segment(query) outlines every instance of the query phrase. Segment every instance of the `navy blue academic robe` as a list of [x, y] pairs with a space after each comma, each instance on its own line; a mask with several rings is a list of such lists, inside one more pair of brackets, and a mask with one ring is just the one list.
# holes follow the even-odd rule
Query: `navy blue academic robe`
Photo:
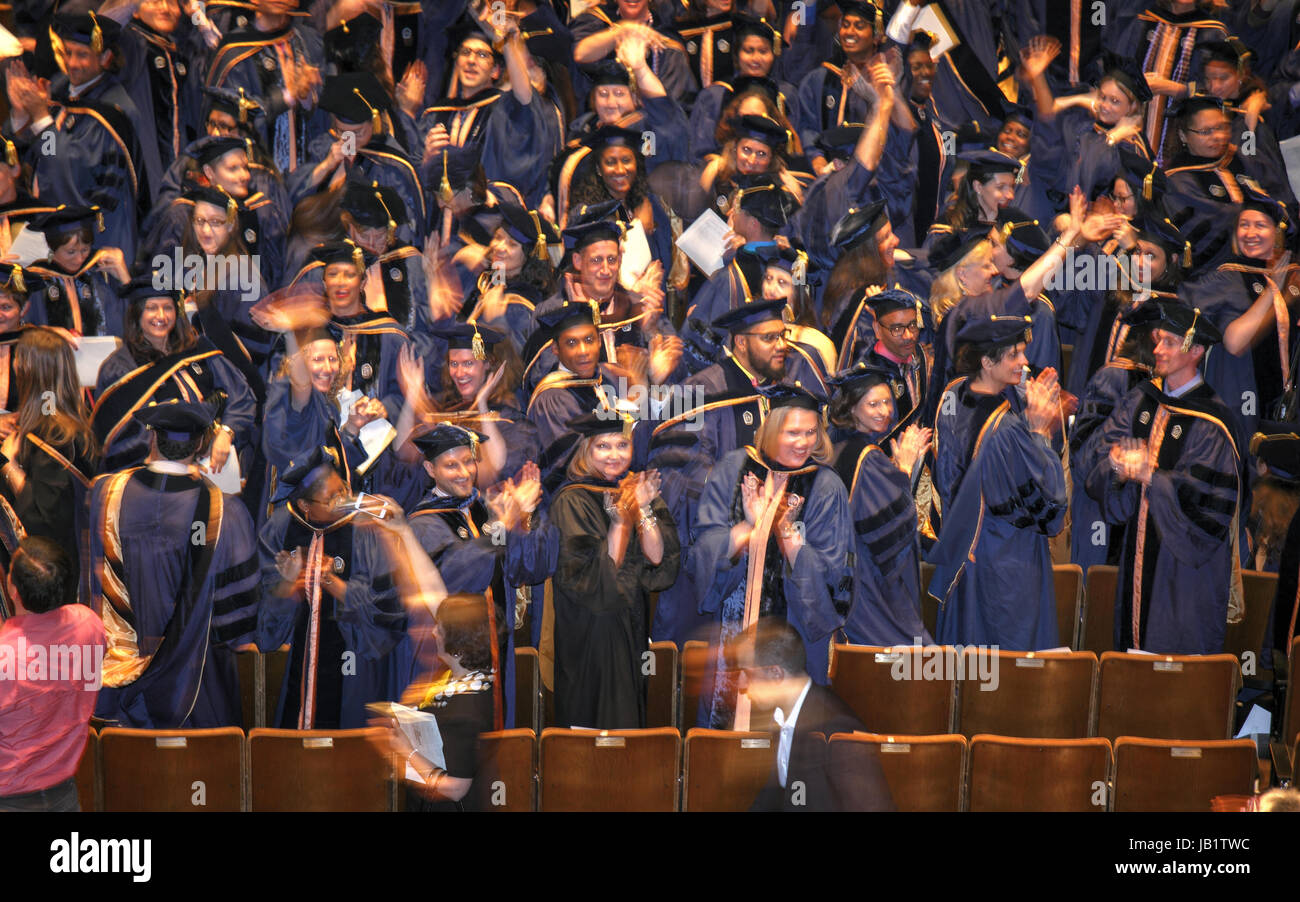
[[1172, 221], [1192, 245], [1193, 272], [1212, 268], [1231, 254], [1229, 244], [1241, 206], [1233, 200], [1234, 192], [1242, 192], [1246, 187], [1262, 192], [1262, 187], [1246, 172], [1239, 157], [1231, 147], [1219, 160], [1207, 160], [1181, 153], [1165, 169], [1170, 186], [1163, 201]]
[[[695, 99], [689, 121], [689, 152], [687, 158], [691, 161], [701, 161], [707, 156], [721, 151], [716, 135], [723, 109], [734, 96], [734, 92], [730, 84], [724, 81], [716, 81], [699, 93]], [[798, 100], [795, 87], [785, 82], [778, 82], [779, 99], [778, 103], [789, 121], [793, 123], [798, 121]]]
[[[545, 528], [529, 532], [513, 531], [497, 537], [485, 530], [490, 515], [476, 493], [464, 502], [428, 492], [407, 516], [415, 537], [436, 566], [449, 593], [491, 593], [498, 644], [499, 670], [504, 697], [503, 728], [510, 729], [516, 724], [515, 671], [516, 589], [541, 584], [554, 573], [559, 546], [555, 539]], [[426, 631], [416, 627], [433, 623], [428, 610], [411, 610], [412, 680], [421, 678], [432, 659], [433, 646]], [[533, 597], [541, 599], [540, 589]]]
[[[95, 715], [125, 727], [148, 729], [203, 728], [240, 725], [241, 699], [234, 649], [256, 640], [259, 593], [254, 528], [246, 508], [196, 476], [163, 474], [141, 468], [101, 476], [92, 486], [91, 515], [92, 603], [104, 619], [110, 643]], [[202, 524], [204, 542], [195, 542], [197, 524]]]
[[1099, 459], [1087, 477], [1087, 492], [1099, 502], [1104, 519], [1124, 532], [1115, 613], [1116, 649], [1137, 648], [1159, 654], [1215, 654], [1223, 651], [1230, 594], [1240, 597], [1240, 576], [1234, 567], [1240, 493], [1239, 456], [1223, 404], [1207, 384], [1201, 383], [1177, 399], [1164, 393], [1159, 378], [1141, 383], [1127, 395], [1102, 428], [1100, 443], [1105, 449], [1125, 438], [1137, 437], [1156, 449], [1157, 463], [1149, 485], [1118, 480], [1106, 458]]
[[291, 384], [287, 376], [280, 376], [268, 382], [262, 433], [262, 448], [269, 471], [267, 483], [269, 495], [273, 494], [277, 475], [287, 470], [293, 461], [305, 459], [315, 448], [340, 442], [351, 469], [365, 461], [366, 455], [356, 438], [338, 428], [339, 410], [337, 404], [320, 392], [313, 390], [307, 404], [300, 410], [293, 409]]
[[[288, 207], [278, 208], [271, 198], [259, 192], [254, 192], [237, 203], [238, 234], [252, 259], [256, 259], [264, 288], [268, 290], [277, 285], [283, 274], [288, 229]], [[194, 202], [177, 196], [167, 207], [156, 210], [149, 229], [140, 242], [137, 266], [157, 269], [156, 258], [166, 258], [174, 271], [176, 248], [181, 246], [194, 209]]]
[[[805, 531], [805, 544], [791, 565], [787, 563], [775, 535], [769, 535], [764, 559], [759, 616], [784, 617], [804, 640], [809, 675], [820, 685], [828, 685], [829, 647], [833, 632], [842, 625], [849, 599], [847, 558], [851, 547], [852, 526], [846, 489], [832, 469], [812, 463], [790, 473], [785, 490], [804, 499], [795, 517]], [[716, 640], [726, 643], [743, 629], [749, 558], [747, 549], [734, 560], [729, 558], [732, 526], [744, 518], [740, 487], [744, 474], [753, 472], [762, 485], [770, 469], [752, 445], [729, 453], [713, 468], [701, 498], [693, 542], [684, 564], [696, 590], [700, 612], [714, 616]], [[721, 673], [701, 696], [701, 723], [729, 729], [734, 721], [736, 690], [734, 678]]]
[[1086, 478], [1099, 462], [1109, 454], [1109, 447], [1101, 445], [1102, 427], [1117, 407], [1140, 382], [1149, 377], [1149, 370], [1120, 356], [1109, 362], [1091, 377], [1082, 393], [1070, 436], [1070, 460], [1074, 477], [1071, 494], [1071, 561], [1081, 567], [1085, 573], [1094, 565], [1117, 565], [1121, 545], [1115, 532], [1104, 520], [1098, 503], [1086, 491]]
[[941, 404], [936, 423], [935, 485], [942, 502], [944, 527], [927, 560], [937, 565], [928, 591], [940, 601], [935, 638], [942, 644], [996, 645], [1004, 649], [1024, 651], [1057, 647], [1059, 640], [1049, 538], [1062, 530], [1068, 505], [1062, 462], [1045, 440], [1029, 430], [1018, 395], [1012, 391], [994, 396], [972, 393], [965, 378], [951, 384], [951, 413]]
[[[367, 515], [353, 512], [324, 527], [308, 524], [288, 504], [277, 507], [260, 531], [258, 543], [263, 600], [258, 617], [259, 647], [274, 649], [289, 642], [290, 651], [276, 716], [276, 726], [292, 729], [305, 724], [303, 700], [309, 690], [315, 696], [310, 729], [347, 729], [364, 727], [368, 720], [365, 704], [396, 699], [401, 688], [390, 653], [406, 634], [407, 616], [392, 576], [394, 567], [376, 527]], [[344, 598], [339, 602], [321, 588], [317, 643], [308, 642], [311, 610], [301, 591], [283, 599], [276, 594], [282, 579], [274, 561], [276, 552], [296, 549], [305, 566], [316, 537], [336, 576], [347, 583]]]
[[917, 510], [910, 479], [869, 435], [855, 434], [839, 450], [835, 468], [847, 488], [854, 533], [852, 601], [843, 629], [850, 644], [889, 646], [934, 643], [922, 621], [920, 607], [920, 554]]
[[25, 268], [45, 281], [42, 287], [29, 286], [28, 304], [23, 317], [25, 323], [58, 327], [86, 336], [123, 336], [126, 305], [115, 289], [116, 283], [98, 268], [103, 252], [94, 252], [76, 273], [65, 273], [49, 260], [37, 261]]

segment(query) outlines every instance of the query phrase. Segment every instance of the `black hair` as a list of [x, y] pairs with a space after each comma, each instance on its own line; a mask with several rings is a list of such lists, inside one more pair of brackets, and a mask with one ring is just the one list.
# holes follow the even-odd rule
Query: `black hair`
[[470, 670], [489, 672], [492, 667], [492, 637], [489, 627], [487, 600], [482, 594], [450, 594], [439, 604], [436, 614], [436, 621], [442, 633], [443, 650], [449, 655], [457, 656], [462, 666]]
[[786, 620], [778, 618], [764, 618], [743, 634], [745, 642], [753, 642], [753, 664], [757, 667], [780, 666], [788, 677], [806, 673], [806, 651], [802, 637]]
[[189, 440], [177, 440], [167, 439], [155, 431], [154, 436], [159, 454], [168, 461], [181, 461], [198, 453], [204, 442], [206, 433]]
[[9, 576], [25, 610], [35, 614], [45, 613], [75, 600], [75, 578], [72, 571], [72, 563], [67, 552], [56, 542], [43, 536], [28, 536], [22, 540], [10, 563]]
[[982, 370], [982, 359], [986, 357], [996, 362], [1003, 360], [1011, 350], [1023, 340], [1022, 334], [1013, 341], [1000, 343], [988, 342], [963, 342], [957, 346], [954, 362], [954, 370], [958, 375], [969, 376], [978, 376]]

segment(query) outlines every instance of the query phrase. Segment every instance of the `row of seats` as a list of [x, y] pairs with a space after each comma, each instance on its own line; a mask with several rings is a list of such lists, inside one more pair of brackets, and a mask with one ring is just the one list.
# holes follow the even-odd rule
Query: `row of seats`
[[[1216, 796], [1247, 796], [1256, 790], [1256, 750], [1251, 740], [1188, 742], [1133, 738], [1031, 739], [980, 734], [969, 739], [959, 734], [917, 736], [854, 733], [831, 736], [830, 753], [835, 762], [877, 757], [900, 811], [1210, 811]], [[386, 762], [371, 743], [382, 731], [205, 730], [157, 731], [110, 728], [90, 734], [78, 781], [84, 809], [115, 811], [388, 811], [400, 806], [402, 797]], [[600, 732], [551, 728], [538, 739], [530, 729], [485, 734], [473, 801], [479, 809], [502, 811], [740, 811], [748, 809], [773, 770], [776, 743], [770, 734], [691, 729], [684, 738], [673, 728]]]

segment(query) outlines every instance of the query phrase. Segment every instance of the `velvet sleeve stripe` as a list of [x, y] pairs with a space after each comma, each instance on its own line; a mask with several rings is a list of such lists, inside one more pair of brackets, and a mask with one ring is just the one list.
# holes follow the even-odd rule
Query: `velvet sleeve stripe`
[[226, 569], [216, 576], [215, 583], [215, 588], [219, 590], [229, 585], [240, 581], [257, 573], [259, 569], [259, 563], [256, 557], [250, 557], [241, 563]]
[[901, 551], [912, 539], [916, 531], [916, 523], [904, 520], [888, 533], [872, 539], [867, 539], [867, 548], [875, 561], [887, 563], [900, 555]]
[[859, 519], [855, 523], [855, 530], [859, 535], [876, 531], [895, 519], [909, 507], [914, 506], [914, 502], [910, 496], [899, 495], [887, 505], [866, 518]]
[[213, 618], [218, 619], [228, 617], [243, 608], [256, 605], [258, 598], [257, 588], [255, 583], [253, 586], [241, 592], [222, 598], [215, 598], [213, 604]]
[[258, 619], [255, 613], [242, 619], [225, 624], [214, 624], [212, 628], [213, 636], [217, 642], [229, 644], [234, 640], [244, 636], [253, 636], [257, 631]]
[[1220, 472], [1202, 464], [1193, 464], [1188, 470], [1188, 475], [1192, 478], [1213, 487], [1236, 491], [1237, 483], [1237, 478], [1235, 474]]

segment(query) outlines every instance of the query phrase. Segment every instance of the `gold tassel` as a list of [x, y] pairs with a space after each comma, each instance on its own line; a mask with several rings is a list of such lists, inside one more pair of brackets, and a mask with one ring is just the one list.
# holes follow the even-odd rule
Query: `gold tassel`
[[541, 225], [537, 211], [529, 210], [528, 212], [533, 221], [537, 234], [537, 238], [534, 250], [534, 256], [538, 259], [544, 261], [548, 259], [547, 244], [544, 231]]
[[383, 133], [382, 126], [382, 121], [379, 109], [371, 104], [364, 96], [359, 89], [354, 87], [353, 92], [369, 110], [371, 117], [371, 122], [373, 130], [376, 135], [380, 135]]
[[397, 224], [393, 218], [391, 211], [387, 206], [383, 198], [376, 181], [372, 181], [372, 186], [375, 190], [374, 195], [387, 215], [388, 238], [390, 243], [394, 240]]
[[1196, 323], [1199, 317], [1199, 308], [1194, 308], [1194, 318], [1191, 327], [1185, 332], [1181, 350], [1185, 353], [1189, 352], [1192, 346], [1195, 333]]
[[797, 251], [798, 256], [791, 270], [792, 279], [796, 285], [804, 285], [806, 282], [807, 268], [807, 255], [802, 251]]
[[1143, 180], [1142, 195], [1144, 199], [1149, 202], [1153, 200], [1153, 180], [1155, 169], [1154, 166], [1146, 175]]
[[27, 289], [25, 283], [21, 266], [15, 264], [10, 281], [12, 286], [22, 293], [26, 293]]
[[1184, 245], [1183, 262], [1184, 268], [1191, 268], [1193, 260], [1192, 253], [1192, 248], [1189, 241], [1185, 241]]
[[774, 28], [764, 18], [759, 20], [771, 31], [772, 37], [772, 46], [774, 58], [779, 58], [781, 52], [783, 40], [782, 36], [778, 30]]
[[91, 49], [97, 55], [103, 53], [103, 35], [96, 16], [94, 12], [89, 13], [93, 23], [93, 28], [91, 38]]
[[227, 222], [233, 226], [237, 221], [238, 202], [232, 197], [228, 196], [226, 207]]
[[102, 210], [97, 206], [91, 208], [95, 211], [98, 230], [101, 233], [105, 231], [105, 224]]
[[247, 124], [247, 115], [248, 111], [254, 104], [245, 97], [245, 88], [241, 87], [238, 90], [238, 100], [237, 104], [238, 110], [238, 119], [240, 124]]
[[623, 426], [622, 433], [625, 438], [630, 440], [632, 438], [635, 422], [630, 414], [626, 411], [620, 411], [619, 415], [623, 421]]
[[478, 329], [476, 323], [474, 323], [474, 334], [471, 345], [472, 354], [475, 360], [483, 361], [487, 357], [485, 344]]
[[365, 269], [364, 262], [364, 255], [361, 247], [348, 240], [348, 243], [353, 245], [352, 256], [353, 262], [359, 271], [364, 273]]
[[16, 145], [12, 142], [5, 139], [5, 156], [7, 165], [11, 167], [18, 166], [18, 158], [16, 150]]
[[439, 200], [442, 206], [446, 207], [451, 205], [454, 197], [454, 193], [449, 182], [447, 158], [447, 153], [444, 149], [443, 158], [443, 170], [438, 193]]
[[594, 324], [598, 329], [601, 324], [601, 318], [599, 302], [593, 299], [588, 301], [592, 311]]

